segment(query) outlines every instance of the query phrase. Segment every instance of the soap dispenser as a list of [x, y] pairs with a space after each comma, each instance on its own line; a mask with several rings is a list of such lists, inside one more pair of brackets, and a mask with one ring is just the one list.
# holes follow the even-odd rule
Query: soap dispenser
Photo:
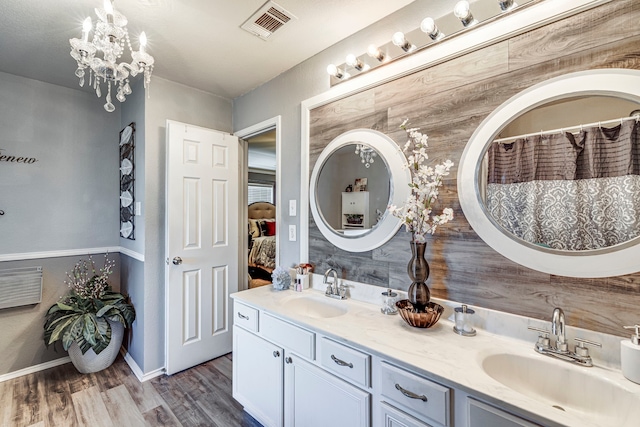
[[640, 325], [637, 324], [633, 326], [624, 326], [625, 329], [634, 329], [635, 331], [630, 340], [623, 340], [621, 343], [621, 369], [624, 376], [631, 381], [640, 384]]

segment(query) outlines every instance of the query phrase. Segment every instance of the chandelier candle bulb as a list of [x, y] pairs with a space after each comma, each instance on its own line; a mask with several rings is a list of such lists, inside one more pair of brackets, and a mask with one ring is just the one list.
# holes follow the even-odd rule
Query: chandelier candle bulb
[[107, 19], [108, 24], [113, 24], [113, 6], [111, 2], [111, 0], [105, 0], [104, 3], [104, 9], [106, 13]]
[[88, 41], [89, 34], [92, 28], [92, 21], [90, 17], [88, 17], [83, 21], [82, 39], [83, 43]]
[[139, 39], [140, 47], [139, 51], [142, 53], [145, 53], [145, 48], [147, 44], [147, 38], [145, 32], [143, 32], [145, 31], [141, 32]]

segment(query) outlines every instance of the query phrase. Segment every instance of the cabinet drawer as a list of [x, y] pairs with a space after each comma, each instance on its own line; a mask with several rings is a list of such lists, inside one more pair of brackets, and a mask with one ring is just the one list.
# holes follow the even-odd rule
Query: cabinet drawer
[[243, 304], [237, 301], [234, 301], [234, 324], [242, 327], [246, 329], [254, 332], [258, 332], [258, 327], [259, 311], [256, 309]]
[[260, 333], [264, 338], [293, 351], [299, 355], [310, 360], [315, 360], [315, 334], [305, 329], [272, 316], [267, 313], [263, 313], [260, 326]]
[[366, 387], [370, 387], [370, 363], [371, 357], [367, 354], [356, 350], [331, 340], [324, 337], [319, 342], [319, 354], [320, 364], [327, 370], [336, 374], [339, 378], [348, 379], [361, 386]]
[[427, 418], [445, 426], [450, 426], [450, 389], [413, 373], [381, 361], [380, 367], [381, 377], [381, 393], [385, 401], [419, 418]]

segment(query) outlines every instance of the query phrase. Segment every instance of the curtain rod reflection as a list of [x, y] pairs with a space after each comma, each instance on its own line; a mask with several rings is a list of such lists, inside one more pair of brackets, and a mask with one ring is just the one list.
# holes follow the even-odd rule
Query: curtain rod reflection
[[[572, 129], [576, 129], [572, 132], [582, 131], [582, 128], [607, 125], [619, 123], [629, 120], [640, 120], [640, 114], [634, 114], [632, 116], [587, 124], [576, 125], [552, 130], [536, 132], [532, 133], [496, 139], [494, 139], [493, 143], [504, 143], [537, 135], [560, 133], [566, 132]], [[635, 109], [633, 113], [637, 113], [639, 111]]]

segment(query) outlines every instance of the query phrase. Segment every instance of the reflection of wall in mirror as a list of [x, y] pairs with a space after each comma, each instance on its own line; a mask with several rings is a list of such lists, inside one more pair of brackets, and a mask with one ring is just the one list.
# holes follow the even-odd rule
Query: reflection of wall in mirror
[[330, 160], [334, 157], [332, 155], [327, 162], [325, 162], [318, 178], [317, 198], [318, 205], [325, 220], [330, 227], [336, 230], [341, 229], [341, 193], [347, 187], [342, 185], [342, 180], [340, 176], [341, 171], [341, 167], [338, 162]]
[[369, 217], [371, 220], [371, 226], [375, 225], [376, 213], [376, 209], [385, 211], [389, 201], [389, 191], [390, 181], [388, 171], [384, 162], [379, 156], [375, 157], [375, 161], [367, 169], [361, 162], [359, 156], [354, 153], [354, 149], [342, 154], [337, 162], [339, 165], [339, 173], [340, 185], [335, 188], [340, 192], [344, 190], [348, 184], [353, 185], [358, 178], [367, 178], [367, 191], [369, 191]]
[[[498, 138], [513, 136], [574, 126], [628, 117], [631, 111], [639, 108], [637, 103], [618, 98], [598, 96], [590, 96], [588, 97], [565, 99], [541, 106], [524, 114], [512, 122], [501, 131]], [[608, 125], [612, 127], [616, 125]]]

